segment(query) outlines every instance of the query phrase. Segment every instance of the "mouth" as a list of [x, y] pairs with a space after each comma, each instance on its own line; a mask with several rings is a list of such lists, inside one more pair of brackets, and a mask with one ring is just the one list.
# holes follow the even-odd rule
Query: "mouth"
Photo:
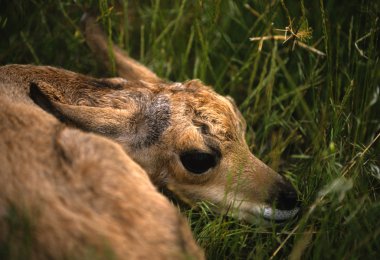
[[298, 213], [300, 209], [299, 207], [294, 208], [290, 210], [284, 210], [276, 209], [269, 207], [264, 207], [261, 211], [262, 217], [266, 220], [270, 221], [281, 222], [294, 218]]
[[263, 205], [259, 206], [249, 204], [247, 205], [240, 205], [240, 207], [232, 207], [233, 210], [229, 212], [232, 217], [244, 220], [250, 223], [255, 224], [257, 223], [261, 225], [264, 224], [260, 219], [266, 222], [270, 222], [283, 223], [292, 219], [296, 217], [299, 213], [301, 209], [300, 207], [295, 207], [291, 209], [287, 210], [282, 209], [278, 209], [268, 206]]

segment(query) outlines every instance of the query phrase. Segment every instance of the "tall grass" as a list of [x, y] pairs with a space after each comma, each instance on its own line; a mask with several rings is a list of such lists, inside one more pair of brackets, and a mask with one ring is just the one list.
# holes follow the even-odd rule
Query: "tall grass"
[[[117, 1], [107, 0], [82, 2], [78, 1], [36, 1], [0, 1], [0, 64], [13, 63], [48, 64], [99, 76], [108, 76], [114, 74], [97, 63], [84, 42], [79, 30], [81, 13], [85, 10], [96, 12], [111, 39], [128, 51], [130, 55], [152, 68], [158, 75], [173, 81], [182, 81], [192, 78], [198, 78], [211, 85], [220, 93], [234, 96], [248, 123], [247, 139], [253, 152], [275, 169], [287, 176], [297, 188], [303, 203], [303, 214], [299, 219], [283, 226], [271, 225], [264, 227], [253, 226], [210, 213], [206, 204], [200, 205], [199, 209], [186, 212], [196, 238], [210, 259], [266, 259], [270, 258], [313, 259], [378, 259], [380, 255], [380, 161], [380, 84], [379, 47], [380, 23], [379, 19], [380, 7], [376, 1], [318, 1], [239, 1], [225, 0], [203, 1]], [[248, 38], [278, 34], [291, 22], [295, 34], [310, 28], [313, 36], [303, 42], [325, 53], [325, 57], [293, 44], [293, 39], [286, 42], [272, 40], [251, 42]]]

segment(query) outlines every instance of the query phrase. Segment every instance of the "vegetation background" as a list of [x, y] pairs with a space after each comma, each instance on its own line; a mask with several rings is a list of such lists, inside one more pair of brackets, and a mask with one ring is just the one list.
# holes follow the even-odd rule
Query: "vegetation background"
[[[102, 67], [86, 45], [80, 31], [80, 18], [84, 11], [96, 13], [110, 39], [129, 52], [131, 56], [147, 65], [159, 75], [173, 81], [182, 81], [196, 77], [214, 87], [219, 93], [231, 95], [235, 98], [248, 123], [247, 138], [253, 152], [275, 169], [285, 174], [298, 189], [303, 205], [303, 212], [299, 219], [285, 225], [253, 226], [209, 213], [206, 203], [199, 206], [199, 210], [185, 210], [198, 243], [204, 248], [209, 259], [283, 259], [379, 259], [380, 255], [380, 86], [379, 46], [380, 34], [380, 2], [368, 0], [355, 1], [319, 0], [306, 1], [272, 0], [235, 1], [231, 0], [133, 1], [103, 0], [97, 1], [51, 0], [10, 1], [0, 0], [0, 64], [28, 63], [58, 66], [78, 72], [104, 77], [114, 73], [111, 69]], [[249, 41], [250, 37], [279, 35], [284, 38], [287, 26], [286, 40]], [[310, 49], [300, 47], [299, 42], [314, 47], [327, 55], [323, 56]]]

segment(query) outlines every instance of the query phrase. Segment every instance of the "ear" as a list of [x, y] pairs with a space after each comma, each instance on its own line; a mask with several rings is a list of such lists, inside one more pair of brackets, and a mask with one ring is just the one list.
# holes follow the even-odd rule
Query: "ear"
[[127, 53], [112, 43], [103, 31], [96, 21], [96, 19], [86, 12], [81, 19], [81, 30], [88, 45], [101, 62], [105, 63], [108, 68], [112, 68], [114, 63], [118, 75], [129, 80], [143, 80], [152, 83], [160, 83], [165, 82], [156, 75], [156, 74], [146, 67], [135, 60], [129, 57]]
[[96, 132], [107, 136], [114, 137], [120, 135], [122, 130], [127, 128], [128, 120], [132, 114], [127, 112], [127, 110], [117, 109], [107, 107], [104, 108], [65, 104], [64, 99], [50, 84], [42, 81], [38, 81], [30, 83], [30, 96], [33, 101], [43, 109], [57, 117], [61, 121], [87, 131]]
[[[169, 127], [171, 115], [170, 104], [168, 97], [164, 95], [158, 95], [150, 98], [133, 100], [134, 99], [128, 99], [130, 103], [125, 106], [129, 109], [118, 109], [111, 107], [102, 107], [68, 104], [63, 95], [55, 88], [49, 84], [43, 81], [35, 81], [30, 84], [30, 97], [36, 104], [46, 111], [54, 115], [61, 121], [65, 123], [84, 130], [101, 134], [116, 140], [124, 146], [128, 146], [134, 149], [146, 148], [160, 141], [162, 133]], [[69, 96], [69, 103], [73, 101]], [[95, 97], [86, 97], [92, 99]], [[97, 98], [102, 99], [99, 95]]]

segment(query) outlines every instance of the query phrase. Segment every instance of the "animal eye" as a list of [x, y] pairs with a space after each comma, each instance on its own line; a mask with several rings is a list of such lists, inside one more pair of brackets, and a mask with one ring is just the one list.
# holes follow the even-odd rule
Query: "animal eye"
[[201, 174], [205, 172], [209, 169], [213, 167], [217, 164], [217, 160], [216, 156], [210, 153], [201, 152], [197, 151], [187, 151], [189, 152], [185, 152], [180, 155], [180, 159], [184, 167], [189, 171], [196, 174]]

